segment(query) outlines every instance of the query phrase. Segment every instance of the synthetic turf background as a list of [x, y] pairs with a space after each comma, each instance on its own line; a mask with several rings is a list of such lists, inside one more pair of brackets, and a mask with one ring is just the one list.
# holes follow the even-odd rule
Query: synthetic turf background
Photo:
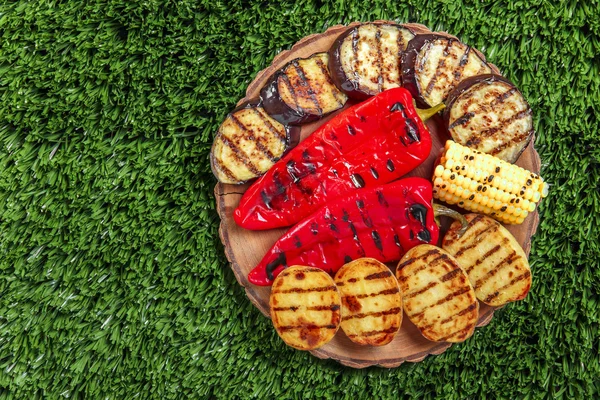
[[[600, 390], [599, 321], [600, 259], [599, 233], [600, 91], [600, 17], [598, 1], [480, 1], [338, 2], [112, 1], [3, 1], [0, 12], [0, 398], [291, 398], [447, 398], [595, 398]], [[534, 109], [536, 144], [552, 192], [540, 207], [541, 223], [532, 245], [533, 288], [526, 300], [506, 307], [465, 343], [416, 364], [407, 363], [395, 369], [370, 368], [356, 371], [284, 346], [269, 323], [248, 301], [227, 264], [217, 233], [218, 226], [208, 154], [218, 124], [241, 97], [257, 72], [269, 65], [275, 55], [303, 37], [339, 23], [376, 19], [420, 22], [435, 30], [447, 30], [483, 51], [521, 90]]]

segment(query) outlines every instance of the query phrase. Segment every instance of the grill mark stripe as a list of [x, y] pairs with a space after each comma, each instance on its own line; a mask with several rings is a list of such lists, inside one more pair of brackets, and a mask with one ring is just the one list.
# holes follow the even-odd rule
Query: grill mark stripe
[[349, 334], [348, 336], [352, 338], [360, 336], [361, 337], [365, 337], [372, 336], [383, 333], [388, 334], [396, 332], [399, 328], [397, 326], [393, 326], [389, 328], [384, 330], [377, 330], [364, 332], [359, 335], [355, 334]]
[[401, 29], [398, 29], [398, 34], [397, 41], [396, 39], [398, 49], [396, 66], [399, 79], [399, 83], [402, 87], [402, 72], [401, 65], [402, 55], [406, 47], [404, 42], [404, 38], [402, 32], [403, 28], [399, 28]]
[[294, 61], [292, 64], [296, 70], [297, 73], [300, 78], [302, 85], [306, 88], [311, 100], [314, 104], [316, 109], [319, 116], [323, 116], [323, 111], [314, 91], [309, 81], [303, 68], [298, 61]]
[[337, 329], [337, 325], [331, 324], [327, 325], [308, 325], [310, 326], [302, 325], [292, 325], [276, 327], [278, 331], [285, 331], [299, 329]]
[[361, 27], [355, 28], [352, 33], [352, 50], [353, 58], [352, 62], [355, 81], [356, 89], [361, 90], [360, 79], [358, 72], [358, 62], [359, 64], [358, 55], [358, 43], [360, 39], [359, 31]]
[[[466, 112], [461, 116], [454, 121], [448, 128], [451, 129], [458, 125], [464, 125], [457, 122], [468, 114], [473, 114], [470, 119], [477, 114], [488, 112], [498, 105], [502, 104], [518, 91], [516, 87], [512, 87], [505, 92], [500, 94], [492, 101], [488, 103], [478, 103], [477, 107], [470, 112]], [[461, 96], [460, 101], [464, 104], [469, 104], [464, 100], [467, 100], [474, 96], [478, 89], [473, 89]]]
[[484, 260], [501, 249], [501, 245], [497, 245], [492, 248], [492, 249], [488, 250], [485, 254], [475, 261], [476, 262], [472, 264], [470, 264], [466, 271], [468, 275], [475, 267], [480, 265]]
[[428, 266], [435, 266], [448, 260], [449, 259], [447, 255], [445, 254], [441, 254], [440, 256], [432, 260], [428, 263]]
[[242, 164], [247, 167], [249, 171], [258, 176], [262, 174], [253, 163], [250, 162], [248, 158], [243, 155], [242, 154], [241, 150], [226, 137], [222, 135], [221, 141], [228, 147], [232, 150], [234, 157], [237, 162]]
[[344, 316], [342, 320], [345, 321], [352, 319], [362, 319], [368, 317], [379, 317], [387, 315], [397, 314], [401, 312], [401, 310], [399, 307], [395, 307], [387, 310], [375, 312], [362, 313], [351, 315]]
[[302, 273], [320, 273], [323, 271], [319, 269], [309, 268], [304, 268], [306, 269], [302, 269], [298, 270], [298, 269], [292, 271], [286, 270], [282, 271], [280, 275], [283, 277], [288, 276], [291, 274]]
[[295, 108], [299, 113], [305, 114], [305, 110], [301, 107], [298, 101], [298, 97], [295, 91], [294, 87], [290, 81], [289, 76], [285, 72], [280, 76], [283, 81], [283, 82], [287, 87], [289, 91], [294, 102]]
[[405, 295], [405, 299], [410, 299], [422, 294], [423, 293], [434, 287], [438, 285], [438, 281], [432, 281], [424, 287], [414, 292], [409, 293]]
[[471, 50], [471, 47], [467, 46], [466, 49], [463, 54], [459, 60], [459, 62], [458, 67], [454, 70], [453, 74], [453, 78], [452, 82], [448, 85], [449, 87], [449, 91], [451, 91], [461, 80], [463, 72], [465, 67], [468, 62], [468, 57]]
[[264, 156], [270, 160], [270, 161], [274, 162], [278, 159], [273, 154], [262, 142], [263, 140], [261, 136], [257, 136], [245, 125], [234, 115], [230, 115], [232, 121], [242, 130], [250, 135], [257, 148], [262, 152]]
[[429, 250], [429, 251], [418, 257], [410, 259], [398, 265], [397, 269], [401, 269], [413, 263], [422, 259], [425, 259], [431, 255], [439, 252], [436, 250]]
[[287, 139], [284, 130], [281, 131], [276, 128], [269, 120], [266, 115], [257, 108], [253, 108], [254, 112], [258, 115], [261, 120], [274, 135], [275, 136], [279, 138], [281, 142], [285, 143]]
[[469, 305], [469, 306], [462, 310], [457, 313], [453, 314], [452, 316], [448, 317], [441, 321], [440, 320], [440, 325], [445, 324], [452, 321], [457, 318], [462, 316], [476, 309], [477, 305], [477, 303], [473, 303]]
[[382, 272], [371, 274], [366, 276], [364, 279], [365, 280], [383, 279], [388, 277], [392, 276], [392, 275], [391, 271], [382, 271]]
[[453, 129], [458, 126], [466, 126], [475, 115], [475, 113], [473, 112], [467, 112], [450, 124], [448, 128], [449, 130]]
[[477, 289], [484, 285], [491, 278], [495, 275], [500, 271], [510, 265], [519, 258], [514, 251], [501, 260], [498, 264], [494, 266], [482, 277], [476, 281], [474, 285], [473, 284], [474, 289]]
[[378, 80], [378, 92], [382, 92], [383, 88], [383, 82], [384, 78], [383, 73], [383, 55], [381, 47], [381, 27], [377, 25], [376, 30], [375, 38], [377, 53], [377, 60], [376, 64], [378, 69], [377, 82]]
[[315, 57], [315, 61], [317, 65], [320, 69], [328, 84], [330, 89], [331, 89], [331, 93], [337, 102], [339, 107], [341, 107], [345, 104], [345, 100], [341, 100], [340, 97], [341, 93], [336, 87], [332, 80], [331, 76], [327, 67], [323, 62], [320, 57]]
[[525, 279], [529, 278], [531, 276], [531, 272], [529, 270], [524, 273], [513, 279], [507, 284], [498, 289], [499, 290], [494, 293], [489, 295], [484, 301], [486, 303], [490, 302], [490, 301], [499, 296], [502, 291], [512, 286], [518, 282]]
[[532, 129], [515, 137], [510, 140], [506, 141], [502, 144], [498, 146], [490, 152], [488, 154], [495, 155], [499, 153], [512, 144], [520, 142], [524, 140], [528, 137], [533, 134], [534, 130]]
[[335, 291], [336, 290], [336, 286], [334, 285], [332, 286], [321, 287], [311, 288], [295, 288], [284, 290], [276, 291], [272, 291], [271, 295], [276, 294], [299, 293], [321, 292], [331, 291]]
[[[530, 108], [521, 111], [515, 114], [508, 118], [502, 119], [504, 120], [499, 121], [497, 125], [493, 127], [480, 132], [478, 136], [488, 137], [492, 136], [497, 132], [504, 129], [508, 126], [514, 122], [527, 116], [531, 114], [532, 112]], [[468, 144], [471, 139], [467, 140], [467, 146]]]
[[459, 267], [447, 273], [440, 278], [440, 281], [445, 282], [450, 280], [454, 278], [459, 275], [462, 271], [463, 270]]
[[393, 287], [395, 288], [386, 289], [379, 292], [366, 294], [361, 294], [354, 296], [358, 299], [387, 295], [399, 293], [399, 289], [397, 287]]
[[424, 315], [424, 314], [427, 310], [432, 309], [440, 305], [450, 301], [454, 298], [469, 292], [472, 288], [470, 286], [466, 286], [450, 294], [439, 300], [435, 303], [426, 307], [421, 311], [418, 313], [413, 314], [413, 317], [418, 317]]
[[446, 46], [442, 55], [438, 61], [438, 63], [435, 74], [431, 79], [426, 88], [425, 93], [426, 95], [430, 95], [434, 88], [437, 80], [441, 74], [441, 69], [445, 66], [446, 58], [443, 54], [448, 53], [448, 50], [452, 44], [453, 39], [446, 39]]
[[[479, 222], [483, 219], [483, 215], [479, 214], [469, 222], [465, 235], [475, 228], [478, 222]], [[449, 245], [453, 244], [458, 241], [461, 240], [455, 237], [454, 235], [452, 239], [445, 242]], [[463, 238], [465, 237], [463, 234]]]
[[[336, 304], [333, 304], [329, 305], [320, 305], [308, 307], [305, 307], [306, 310], [315, 311], [336, 311], [340, 309], [340, 305]], [[303, 307], [301, 306], [290, 306], [288, 307], [273, 307], [272, 310], [275, 311], [292, 311], [294, 312]]]
[[[476, 239], [485, 234], [489, 231], [492, 231], [488, 234], [493, 234], [498, 230], [498, 226], [495, 224], [492, 225], [485, 225], [485, 228], [478, 231], [473, 231], [473, 235], [469, 236], [468, 239], [464, 235], [462, 240], [468, 243], [471, 242], [475, 242], [474, 247], [480, 243]], [[473, 244], [468, 246], [464, 246], [458, 249], [456, 253], [455, 258], [461, 257], [465, 252], [473, 247]], [[467, 232], [471, 231], [470, 227]]]
[[[225, 175], [232, 181], [236, 181], [240, 180], [238, 178], [234, 176], [233, 172], [221, 161], [223, 160], [218, 159], [215, 157], [214, 159], [216, 167]], [[219, 140], [223, 141], [219, 137], [218, 141]]]

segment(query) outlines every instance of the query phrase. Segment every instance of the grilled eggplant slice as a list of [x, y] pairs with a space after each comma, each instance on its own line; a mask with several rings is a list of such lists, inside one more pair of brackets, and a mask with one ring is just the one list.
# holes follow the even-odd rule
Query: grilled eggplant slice
[[442, 245], [444, 249], [454, 256], [459, 263], [465, 270], [479, 300], [491, 306], [501, 306], [507, 303], [523, 299], [527, 294], [531, 286], [532, 281], [530, 268], [525, 253], [512, 235], [499, 223], [493, 219], [479, 214], [468, 214], [464, 217], [470, 222], [465, 234], [459, 238], [457, 232], [459, 225], [454, 222], [444, 237]]
[[318, 268], [302, 266], [291, 266], [278, 275], [273, 284], [270, 299], [270, 313], [273, 324], [278, 334], [286, 344], [300, 350], [311, 350], [322, 346], [331, 340], [339, 328], [341, 317], [341, 297], [333, 279], [325, 272]]
[[479, 304], [467, 276], [454, 258], [445, 251], [432, 245], [420, 245], [408, 251], [403, 257], [398, 265], [396, 274], [399, 282], [403, 298], [404, 310], [409, 318], [427, 339], [433, 341], [462, 342], [472, 335], [478, 319]]
[[313, 121], [343, 107], [348, 97], [334, 85], [328, 69], [328, 53], [315, 53], [307, 59], [296, 59], [288, 63], [280, 70], [271, 76], [261, 91], [261, 97], [265, 110], [271, 117], [284, 124], [301, 124]]
[[449, 93], [463, 80], [472, 76], [491, 73], [492, 69], [486, 62], [484, 57], [481, 53], [450, 36], [438, 34], [425, 34], [415, 36], [408, 44], [406, 51], [402, 53], [402, 78], [403, 84], [413, 95], [421, 107], [432, 107], [445, 101]]
[[448, 95], [444, 117], [452, 138], [458, 143], [482, 152], [494, 155], [508, 162], [514, 163], [530, 141], [534, 133], [532, 111], [529, 105], [521, 93], [512, 82], [505, 78], [494, 74], [473, 76], [464, 80]]
[[299, 127], [285, 126], [269, 117], [257, 100], [243, 104], [232, 111], [221, 125], [212, 145], [210, 160], [213, 173], [219, 182], [230, 184], [241, 184], [258, 177], [265, 173], [288, 149], [296, 145], [299, 140]]
[[417, 25], [404, 25], [373, 23], [366, 23], [349, 29], [338, 37], [330, 49], [329, 66], [333, 80], [338, 87], [351, 98], [358, 100], [363, 100], [370, 96], [391, 88], [401, 86], [400, 56], [406, 48], [409, 41], [418, 33], [427, 31]]
[[397, 280], [386, 265], [372, 258], [361, 258], [345, 264], [336, 274], [335, 281], [342, 297], [342, 317], [341, 328], [353, 342], [363, 345], [381, 346], [391, 342], [400, 328], [402, 320], [402, 302]]

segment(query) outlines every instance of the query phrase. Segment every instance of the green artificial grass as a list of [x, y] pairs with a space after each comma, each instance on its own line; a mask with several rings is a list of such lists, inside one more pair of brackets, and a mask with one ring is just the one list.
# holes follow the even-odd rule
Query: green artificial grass
[[[599, 228], [600, 224], [600, 5], [598, 1], [377, 1], [296, 2], [186, 1], [118, 1], [43, 0], [0, 3], [0, 399], [62, 398], [157, 399], [202, 398], [438, 398], [449, 399], [521, 398], [596, 399], [600, 392], [599, 318], [600, 264]], [[357, 371], [285, 346], [266, 319], [251, 304], [229, 268], [219, 238], [209, 152], [216, 129], [258, 71], [268, 66], [275, 55], [306, 35], [321, 32], [334, 24], [379, 19], [420, 22], [436, 30], [447, 30], [481, 50], [519, 87], [533, 107], [542, 172], [552, 189], [540, 208], [541, 223], [532, 244], [533, 289], [526, 300], [507, 306], [466, 342], [416, 364], [407, 363], [392, 370], [375, 367]]]

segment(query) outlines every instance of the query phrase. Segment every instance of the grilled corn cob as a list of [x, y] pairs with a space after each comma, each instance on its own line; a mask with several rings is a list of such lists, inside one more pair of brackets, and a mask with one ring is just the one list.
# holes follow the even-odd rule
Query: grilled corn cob
[[511, 224], [521, 224], [529, 213], [534, 211], [537, 203], [548, 194], [548, 186], [540, 176], [515, 165], [506, 162], [496, 157], [476, 151], [451, 141], [447, 141], [439, 163], [435, 169], [433, 179], [434, 186], [433, 191], [434, 197], [449, 204], [455, 204], [469, 211], [487, 214], [504, 223]]

